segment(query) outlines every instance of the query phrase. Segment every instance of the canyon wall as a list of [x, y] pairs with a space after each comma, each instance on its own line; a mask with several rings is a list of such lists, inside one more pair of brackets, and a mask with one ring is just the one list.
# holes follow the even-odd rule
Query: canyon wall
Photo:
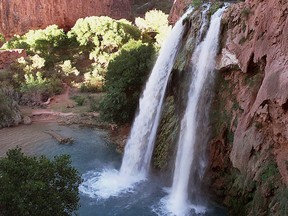
[[131, 15], [131, 5], [130, 0], [60, 0], [29, 0], [25, 1], [17, 0], [1, 0], [0, 5], [0, 31], [6, 38], [9, 38], [15, 34], [22, 34], [31, 29], [37, 29], [44, 28], [52, 24], [57, 24], [58, 26], [67, 30], [73, 26], [77, 19], [88, 16], [100, 16], [105, 15], [117, 19], [125, 18], [129, 19]]
[[[217, 199], [229, 209], [230, 215], [288, 215], [288, 97], [288, 2], [283, 0], [247, 0], [243, 2], [231, 4], [223, 16], [221, 46], [219, 50], [217, 68], [217, 77], [215, 87], [215, 93], [211, 110], [211, 123], [212, 135], [209, 147], [210, 160], [207, 172], [207, 184]], [[187, 71], [190, 57], [187, 50], [192, 40], [188, 37], [183, 39], [183, 50], [179, 52], [182, 59], [174, 71], [174, 83], [175, 81], [175, 74]], [[176, 0], [169, 17], [172, 24], [182, 14], [184, 9], [190, 3], [185, 0]], [[196, 27], [190, 21], [190, 27], [197, 31]], [[183, 81], [177, 85], [185, 85]]]

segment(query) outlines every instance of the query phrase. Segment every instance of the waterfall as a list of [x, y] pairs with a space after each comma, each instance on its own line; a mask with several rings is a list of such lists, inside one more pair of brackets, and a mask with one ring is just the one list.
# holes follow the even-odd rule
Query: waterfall
[[[206, 83], [212, 81], [208, 79], [213, 78], [213, 73], [218, 44], [218, 40], [222, 13], [224, 12], [225, 8], [221, 8], [216, 13], [212, 15], [209, 27], [206, 36], [202, 42], [198, 44], [192, 56], [192, 72], [193, 74], [188, 95], [188, 100], [186, 110], [181, 122], [177, 153], [176, 157], [173, 182], [169, 195], [161, 199], [162, 211], [168, 212], [168, 214], [180, 216], [190, 214], [191, 211], [198, 213], [205, 211], [205, 204], [195, 200], [189, 201], [190, 190], [189, 185], [192, 187], [192, 196], [197, 197], [199, 188], [199, 178], [196, 176], [201, 176], [205, 167], [205, 163], [199, 154], [198, 148], [201, 148], [201, 145], [206, 145], [207, 143], [203, 143], [203, 140], [199, 140], [199, 134], [204, 133], [206, 129], [200, 127], [207, 125], [205, 122], [205, 106], [204, 102]], [[202, 26], [206, 25], [205, 18], [202, 18]], [[209, 102], [205, 105], [209, 107]], [[202, 136], [203, 137], [207, 136], [207, 133]]]
[[89, 179], [85, 180], [80, 187], [80, 191], [87, 194], [91, 197], [96, 197], [107, 198], [111, 196], [117, 196], [120, 192], [130, 191], [135, 183], [139, 182], [145, 179], [149, 171], [150, 163], [161, 113], [162, 106], [166, 88], [169, 78], [178, 50], [184, 31], [184, 27], [182, 22], [188, 13], [192, 12], [192, 9], [189, 9], [174, 26], [171, 32], [161, 48], [160, 52], [139, 102], [139, 111], [134, 121], [125, 149], [120, 171], [108, 169], [94, 174]]
[[128, 176], [141, 174], [146, 176], [149, 169], [153, 149], [160, 118], [163, 101], [167, 84], [174, 62], [183, 33], [184, 29], [182, 22], [183, 20], [192, 10], [188, 10], [175, 25], [160, 51], [159, 56], [154, 66], [151, 74], [147, 83], [139, 104], [139, 112], [134, 121], [130, 136], [125, 147], [125, 151], [120, 171], [120, 175]]

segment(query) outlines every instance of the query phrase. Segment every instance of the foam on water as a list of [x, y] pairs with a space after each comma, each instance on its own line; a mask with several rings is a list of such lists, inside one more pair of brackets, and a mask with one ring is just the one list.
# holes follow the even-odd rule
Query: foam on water
[[84, 179], [83, 183], [79, 187], [80, 192], [87, 195], [92, 198], [102, 199], [106, 199], [114, 196], [118, 196], [122, 193], [132, 192], [135, 185], [135, 183], [139, 183], [145, 180], [145, 177], [140, 175], [136, 176], [128, 176], [120, 175], [118, 170], [114, 169], [105, 169], [101, 172], [91, 171], [83, 175], [82, 178]]

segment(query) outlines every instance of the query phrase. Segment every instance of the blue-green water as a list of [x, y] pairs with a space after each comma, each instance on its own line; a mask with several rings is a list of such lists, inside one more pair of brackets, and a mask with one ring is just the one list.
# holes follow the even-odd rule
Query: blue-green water
[[[119, 169], [121, 164], [122, 155], [115, 151], [115, 146], [105, 141], [101, 136], [104, 132], [94, 129], [80, 128], [76, 126], [63, 126], [52, 123], [39, 123], [28, 126], [22, 126], [0, 130], [0, 147], [1, 145], [0, 156], [4, 155], [3, 151], [8, 149], [7, 146], [12, 147], [18, 145], [22, 147], [23, 151], [29, 154], [34, 154], [39, 155], [44, 154], [52, 158], [57, 155], [62, 154], [70, 154], [72, 161], [72, 165], [77, 168], [84, 178], [88, 179], [104, 169]], [[135, 185], [132, 191], [118, 195], [117, 197], [111, 197], [107, 199], [98, 199], [97, 197], [91, 198], [85, 194], [80, 193], [80, 199], [81, 207], [76, 213], [81, 216], [156, 216], [156, 214], [160, 199], [167, 194], [163, 189], [164, 186], [157, 176], [151, 176], [148, 180]], [[73, 137], [75, 141], [72, 145], [60, 145], [49, 135], [43, 132], [46, 130], [53, 130], [64, 136]], [[227, 215], [221, 208], [212, 207], [204, 216], [208, 216]]]

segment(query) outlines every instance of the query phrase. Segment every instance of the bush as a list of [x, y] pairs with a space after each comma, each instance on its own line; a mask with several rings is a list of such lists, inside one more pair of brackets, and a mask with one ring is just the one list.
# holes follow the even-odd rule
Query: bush
[[93, 65], [93, 69], [97, 72], [98, 75], [103, 76], [106, 72], [109, 62], [118, 52], [122, 46], [132, 39], [138, 40], [141, 36], [141, 33], [139, 29], [126, 20], [115, 20], [109, 17], [102, 16], [100, 17], [93, 16], [79, 19], [74, 26], [68, 33], [69, 40], [74, 40], [78, 41], [80, 47], [82, 48], [83, 52], [89, 52], [89, 58], [94, 61]]
[[5, 127], [7, 127], [18, 124], [21, 120], [21, 116], [19, 108], [17, 101], [18, 99], [18, 95], [11, 86], [3, 82], [0, 82], [0, 128]]
[[42, 56], [41, 57], [45, 56], [46, 57], [51, 54], [54, 53], [55, 49], [56, 48], [60, 46], [62, 41], [66, 39], [66, 35], [62, 29], [59, 29], [57, 25], [52, 25], [50, 26], [49, 26], [45, 29], [35, 30], [31, 30], [22, 36], [16, 36], [7, 42], [3, 45], [3, 48], [10, 49], [14, 49], [18, 48], [27, 50], [28, 53], [38, 54]]
[[53, 95], [53, 87], [51, 83], [45, 78], [43, 78], [42, 73], [38, 72], [37, 72], [35, 76], [32, 74], [25, 74], [25, 83], [23, 83], [20, 90], [22, 94], [21, 102], [25, 104], [29, 104], [36, 105], [41, 102], [46, 100]]
[[[171, 30], [171, 26], [169, 26], [168, 17], [168, 15], [159, 10], [152, 10], [147, 12], [146, 11], [145, 17], [144, 19], [139, 17], [135, 19], [136, 26], [141, 30], [144, 37], [149, 39], [149, 37], [151, 41], [156, 40], [158, 48], [159, 46], [160, 48], [165, 39]], [[152, 37], [152, 39], [150, 35], [154, 35]]]
[[[12, 117], [12, 111], [10, 106], [12, 102], [10, 98], [8, 98], [1, 90], [0, 92], [0, 119], [1, 125], [5, 122], [8, 120], [6, 119], [11, 119]], [[1, 126], [0, 127], [1, 129]]]
[[152, 45], [146, 44], [140, 41], [136, 41], [132, 40], [123, 47], [119, 55], [115, 59], [110, 62], [107, 70], [105, 87], [107, 91], [106, 95], [100, 103], [100, 114], [104, 120], [119, 123], [124, 123], [132, 121], [137, 107], [141, 91], [146, 81], [152, 66], [152, 60], [154, 57], [155, 51]]
[[55, 157], [54, 160], [50, 160], [43, 156], [38, 158], [25, 156], [19, 147], [8, 151], [6, 157], [0, 159], [0, 212], [0, 216], [14, 215], [29, 216], [33, 216], [68, 215], [72, 215], [73, 211], [77, 210], [79, 206], [78, 201], [79, 203], [78, 187], [81, 182], [81, 179], [77, 170], [71, 166], [71, 161], [69, 155], [64, 155]]
[[76, 96], [72, 96], [71, 99], [73, 99], [76, 103], [78, 106], [83, 106], [85, 101], [85, 97], [80, 95], [74, 95]]

